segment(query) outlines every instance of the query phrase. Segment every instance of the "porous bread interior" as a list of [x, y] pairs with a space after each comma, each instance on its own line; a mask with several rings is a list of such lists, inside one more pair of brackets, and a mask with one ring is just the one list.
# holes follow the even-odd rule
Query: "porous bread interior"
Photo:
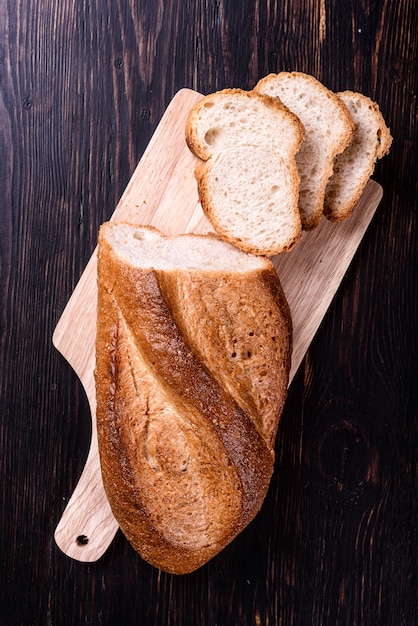
[[120, 258], [136, 267], [169, 270], [174, 268], [182, 270], [223, 271], [245, 272], [266, 267], [266, 261], [262, 258], [242, 252], [230, 244], [211, 236], [195, 235], [172, 237], [163, 237], [157, 230], [128, 224], [120, 224], [108, 223], [103, 231], [108, 242]]
[[362, 94], [347, 91], [339, 94], [349, 111], [355, 126], [355, 131], [352, 141], [342, 153], [336, 157], [334, 165], [334, 172], [329, 181], [326, 191], [326, 201], [327, 211], [332, 211], [331, 217], [334, 219], [347, 217], [347, 211], [351, 211], [354, 204], [358, 199], [367, 181], [373, 172], [376, 159], [383, 155], [390, 149], [391, 137], [383, 118], [376, 104]]
[[207, 98], [201, 107], [196, 107], [193, 122], [193, 131], [198, 142], [204, 151], [202, 158], [206, 158], [226, 149], [242, 146], [254, 147], [264, 145], [280, 151], [293, 152], [300, 143], [300, 131], [289, 112], [284, 111], [280, 105], [267, 107], [264, 99], [255, 97], [248, 97], [247, 93], [242, 93], [238, 90], [226, 90], [225, 93], [217, 93], [215, 98]]
[[297, 202], [297, 194], [289, 193], [293, 183], [287, 162], [274, 151], [265, 146], [251, 145], [231, 146], [228, 151], [222, 152], [214, 159], [207, 171], [206, 180], [211, 207], [217, 207], [209, 215], [220, 233], [228, 233], [236, 242], [260, 249], [274, 248], [278, 241], [291, 241], [295, 231], [294, 207]]
[[239, 248], [258, 254], [272, 255], [291, 248], [299, 238], [301, 226], [297, 206], [299, 178], [294, 156], [300, 145], [303, 135], [303, 128], [298, 119], [279, 101], [255, 92], [244, 92], [240, 90], [225, 90], [209, 96], [195, 106], [186, 125], [186, 135], [189, 146], [205, 163], [196, 167], [196, 176], [199, 182], [199, 195], [203, 209], [219, 235]]
[[314, 78], [303, 74], [282, 72], [277, 75], [271, 75], [261, 80], [256, 89], [273, 97], [278, 97], [301, 121], [305, 129], [305, 136], [299, 151], [296, 155], [296, 161], [300, 177], [299, 196], [299, 205], [302, 215], [302, 221], [310, 219], [310, 215], [322, 210], [323, 197], [326, 183], [332, 172], [332, 162], [334, 157], [346, 146], [347, 140], [342, 141], [349, 131], [347, 118], [342, 112], [335, 95]]

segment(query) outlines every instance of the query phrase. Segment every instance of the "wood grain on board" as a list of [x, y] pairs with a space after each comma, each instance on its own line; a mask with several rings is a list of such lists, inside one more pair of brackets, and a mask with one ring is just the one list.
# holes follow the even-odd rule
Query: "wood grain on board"
[[[97, 257], [94, 253], [63, 313], [53, 335], [53, 343], [71, 365], [83, 384], [90, 405], [92, 420], [92, 440], [84, 471], [55, 531], [55, 540], [62, 551], [72, 558], [82, 561], [95, 561], [105, 552], [118, 528], [107, 501], [101, 480], [95, 418], [95, 394], [94, 377], [97, 285], [96, 280]], [[203, 233], [212, 230], [199, 205], [194, 172], [195, 158], [188, 149], [184, 137], [185, 119], [189, 110], [202, 96], [195, 91], [183, 89], [173, 98], [132, 177], [111, 219], [155, 226], [166, 234], [189, 232]], [[370, 180], [350, 220], [334, 224], [324, 219], [315, 231], [304, 233], [299, 243], [291, 252], [276, 256], [273, 260], [291, 309], [294, 329], [294, 344], [290, 382], [297, 370], [337, 290], [382, 197], [382, 187]]]

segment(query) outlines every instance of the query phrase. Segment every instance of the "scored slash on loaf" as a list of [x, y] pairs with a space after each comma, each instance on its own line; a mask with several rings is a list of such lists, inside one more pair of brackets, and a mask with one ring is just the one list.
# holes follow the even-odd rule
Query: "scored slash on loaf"
[[115, 518], [129, 541], [145, 560], [164, 571], [180, 574], [195, 570], [224, 548], [253, 518], [263, 503], [273, 470], [275, 438], [287, 391], [291, 358], [292, 330], [289, 309], [274, 267], [268, 259], [244, 253], [213, 235], [164, 237], [156, 229], [109, 223], [101, 226], [98, 251], [98, 304], [96, 358], [97, 429], [103, 484]]

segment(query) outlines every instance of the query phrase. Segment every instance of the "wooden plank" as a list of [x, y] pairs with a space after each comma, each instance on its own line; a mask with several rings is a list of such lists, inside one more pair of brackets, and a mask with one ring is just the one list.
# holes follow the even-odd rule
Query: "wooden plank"
[[[94, 365], [95, 361], [96, 301], [97, 294], [96, 279], [97, 257], [95, 252], [89, 262], [54, 332], [53, 343], [77, 373], [86, 391], [92, 414], [92, 441], [84, 471], [55, 531], [55, 540], [62, 551], [72, 558], [82, 561], [95, 561], [105, 552], [118, 527], [105, 496], [100, 473], [95, 415]], [[154, 225], [167, 234], [186, 232], [207, 232], [212, 229], [203, 214], [198, 200], [196, 183], [193, 172], [196, 160], [187, 148], [184, 137], [184, 125], [188, 111], [202, 96], [196, 92], [184, 89], [178, 92], [170, 104], [132, 177], [113, 215], [111, 220]], [[370, 181], [351, 218], [343, 223], [333, 224], [324, 219], [315, 231], [304, 233], [301, 240], [293, 251], [273, 258], [291, 309], [294, 328], [294, 346], [290, 382], [294, 376], [353, 257], [382, 196], [382, 189], [377, 183]]]

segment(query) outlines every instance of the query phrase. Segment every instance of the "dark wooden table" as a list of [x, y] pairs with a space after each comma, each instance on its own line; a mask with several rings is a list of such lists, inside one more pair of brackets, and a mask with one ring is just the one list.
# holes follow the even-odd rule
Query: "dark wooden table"
[[[418, 413], [417, 62], [418, 26], [416, 0], [277, 1], [67, 0], [0, 0], [0, 279], [1, 301], [0, 350], [0, 479], [0, 623], [6, 625], [136, 624], [173, 626], [410, 625], [418, 624], [418, 485], [417, 481]], [[291, 387], [278, 435], [276, 469], [267, 499], [257, 518], [226, 550], [194, 574], [176, 577], [159, 572], [141, 560], [119, 532], [103, 559], [89, 565], [71, 560], [58, 550], [52, 535], [84, 466], [90, 439], [90, 414], [84, 391], [70, 367], [51, 345], [52, 332], [96, 244], [98, 226], [111, 215], [168, 103], [180, 88], [187, 87], [206, 93], [225, 87], [251, 88], [263, 74], [284, 69], [310, 72], [334, 90], [354, 89], [377, 100], [395, 138], [390, 155], [377, 165], [374, 178], [384, 187], [383, 201]]]

